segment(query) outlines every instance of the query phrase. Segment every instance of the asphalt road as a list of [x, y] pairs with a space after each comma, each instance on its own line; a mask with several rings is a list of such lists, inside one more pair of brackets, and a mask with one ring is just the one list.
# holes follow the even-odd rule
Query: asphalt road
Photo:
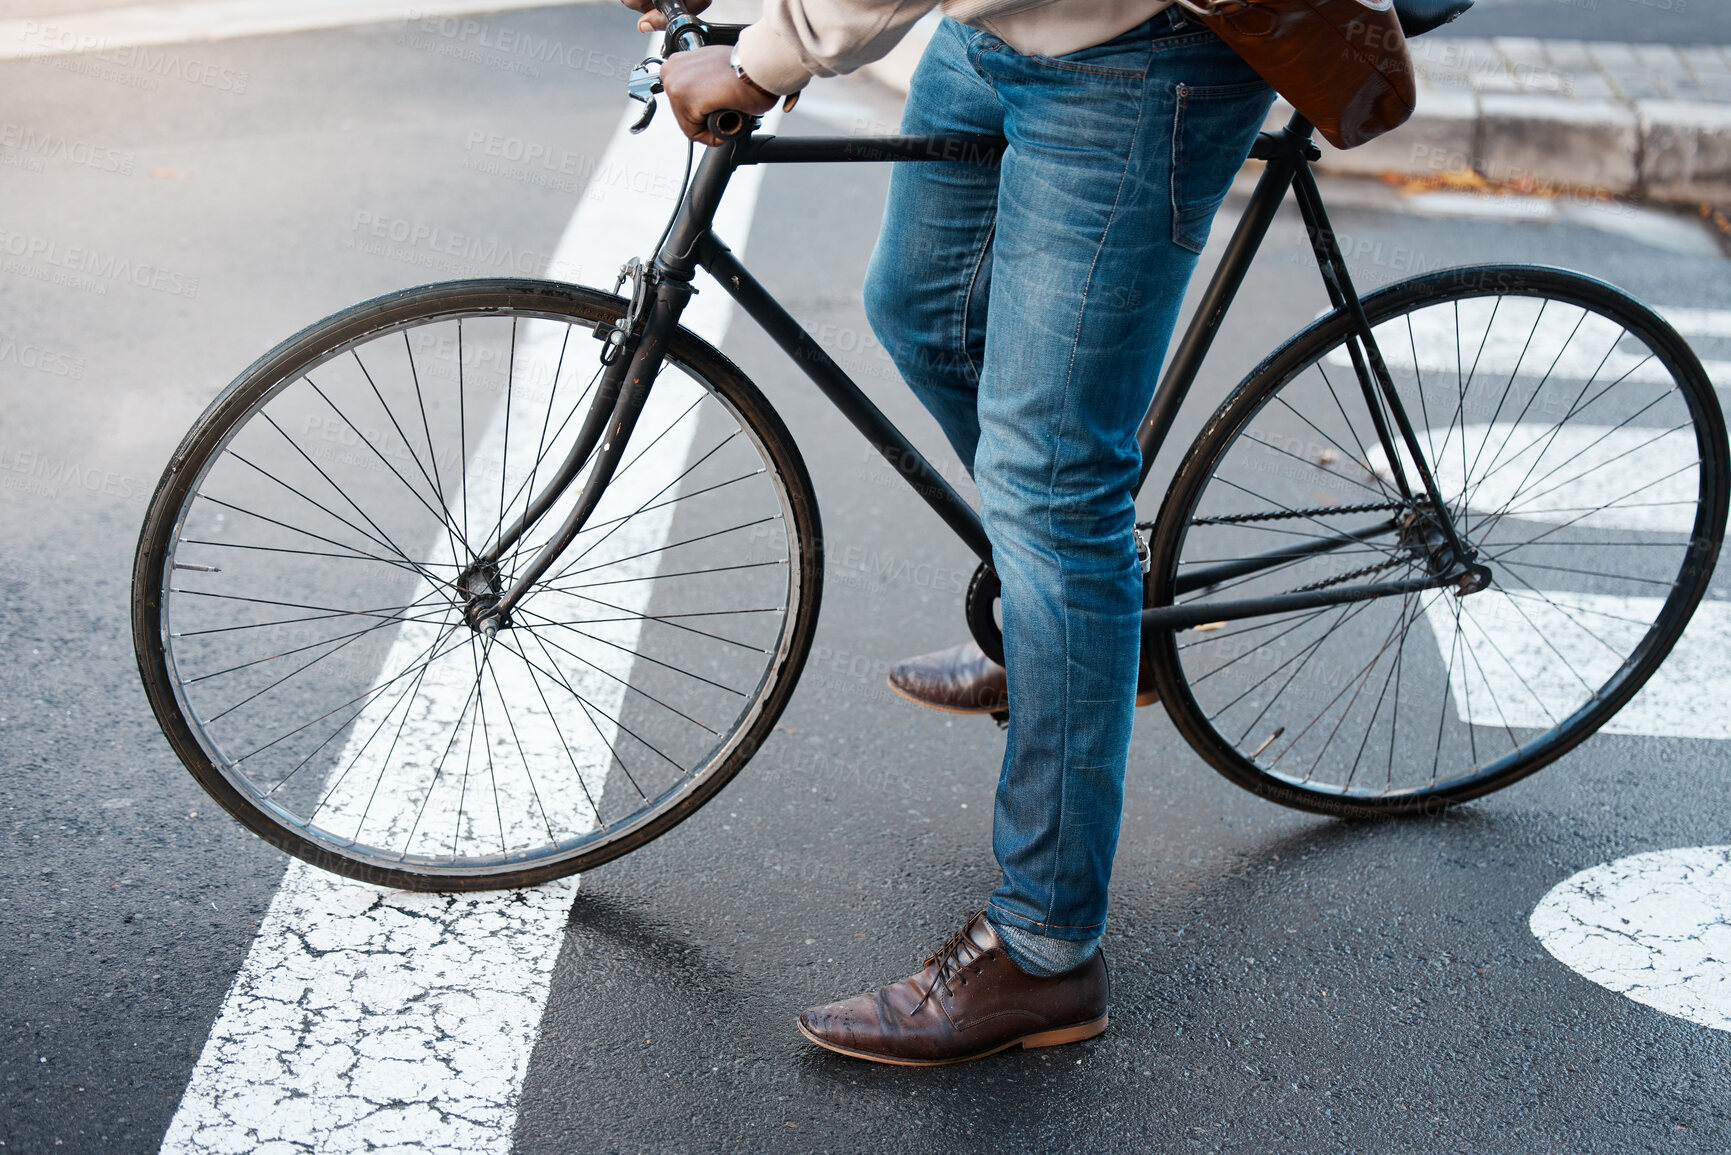
[[[1725, 842], [1724, 746], [1677, 738], [1603, 737], [1531, 780], [1433, 821], [1361, 826], [1281, 811], [1230, 786], [1185, 748], [1157, 708], [1138, 715], [1108, 946], [1115, 982], [1112, 1031], [1095, 1042], [919, 1074], [859, 1064], [808, 1047], [791, 1028], [796, 1010], [906, 973], [994, 884], [987, 823], [1003, 740], [992, 724], [917, 711], [883, 688], [888, 663], [962, 633], [953, 575], [972, 569], [965, 552], [757, 333], [740, 323], [725, 347], [759, 381], [799, 438], [822, 500], [830, 563], [818, 648], [775, 740], [718, 800], [665, 839], [585, 876], [562, 940], [515, 1127], [516, 1151], [1115, 1150], [1723, 1151], [1731, 1141], [1731, 1039], [1597, 988], [1553, 960], [1526, 929], [1538, 899], [1573, 872], [1626, 854]], [[0, 148], [0, 542], [0, 636], [9, 659], [0, 683], [0, 1137], [9, 1151], [156, 1150], [286, 862], [204, 798], [158, 734], [132, 664], [126, 603], [133, 542], [150, 488], [180, 435], [214, 393], [261, 351], [321, 314], [393, 287], [489, 269], [432, 267], [355, 244], [362, 219], [401, 218], [485, 237], [518, 254], [549, 254], [584, 188], [521, 166], [477, 167], [477, 142], [499, 133], [595, 155], [611, 136], [641, 38], [610, 8], [574, 8], [494, 17], [494, 26], [585, 45], [584, 66], [536, 65], [410, 24], [188, 46], [212, 85], [130, 64], [5, 63], [6, 121], [68, 142], [52, 156]], [[1378, 190], [1330, 186], [1366, 285], [1439, 263], [1526, 259], [1586, 269], [1659, 303], [1731, 309], [1724, 261], [1690, 224], [1615, 213], [1536, 221], [1488, 219], [1447, 203], [1426, 214]], [[768, 174], [751, 238], [750, 265], [945, 467], [935, 429], [866, 341], [858, 287], [881, 210], [886, 171], [812, 167]], [[1324, 304], [1295, 219], [1278, 224], [1178, 435], [1192, 429], [1240, 373]], [[789, 119], [786, 131], [858, 130], [895, 113], [879, 89], [838, 82]], [[52, 256], [76, 246], [153, 270], [144, 280], [67, 273]]]

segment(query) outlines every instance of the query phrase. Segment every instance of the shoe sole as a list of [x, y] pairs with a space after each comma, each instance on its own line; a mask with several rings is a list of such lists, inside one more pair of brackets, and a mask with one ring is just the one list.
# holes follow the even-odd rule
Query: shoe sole
[[986, 715], [1006, 709], [1005, 705], [972, 707], [941, 705], [913, 695], [886, 677], [886, 683], [896, 694], [909, 701], [935, 711], [963, 715]]
[[[940, 713], [998, 713], [1009, 709], [1006, 704], [999, 707], [942, 707], [933, 701], [918, 698], [888, 679], [882, 679], [891, 690], [920, 707], [925, 707]], [[1152, 689], [1145, 694], [1136, 694], [1136, 707], [1150, 707], [1160, 700], [1160, 690]]]
[[[932, 710], [959, 715], [988, 715], [1007, 710], [1008, 705], [972, 707], [942, 705], [914, 695], [901, 687], [886, 677], [886, 683], [893, 692], [904, 699]], [[1135, 705], [1140, 708], [1157, 703], [1160, 699], [1158, 690], [1137, 694]]]
[[952, 1065], [988, 1057], [1019, 1045], [1025, 1049], [1035, 1049], [1084, 1041], [1102, 1034], [1108, 1027], [1110, 1015], [1102, 1015], [1098, 1019], [1072, 1026], [1039, 1032], [1009, 1041], [985, 1051], [950, 1059], [905, 1059], [849, 1048], [822, 1039], [807, 1029], [803, 1022], [796, 1020], [796, 1026], [805, 1038], [824, 1049], [850, 1057], [890, 1065], [920, 1067]]

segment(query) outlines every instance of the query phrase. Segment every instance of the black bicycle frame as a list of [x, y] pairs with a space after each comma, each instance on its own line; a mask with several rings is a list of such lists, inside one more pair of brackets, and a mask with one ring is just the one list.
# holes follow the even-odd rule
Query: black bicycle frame
[[[586, 425], [548, 487], [477, 563], [476, 571], [489, 567], [551, 507], [600, 446], [590, 478], [568, 518], [498, 602], [485, 610], [497, 625], [579, 533], [612, 477], [690, 294], [695, 271], [703, 268], [755, 320], [899, 474], [989, 567], [992, 549], [978, 515], [870, 398], [749, 272], [713, 230], [714, 215], [734, 171], [747, 164], [905, 161], [995, 164], [1007, 146], [1003, 138], [965, 135], [782, 138], [745, 132], [706, 150], [654, 262], [645, 272], [631, 319], [621, 319], [625, 350], [604, 373]], [[1154, 607], [1143, 612], [1143, 631], [1185, 629], [1196, 625], [1348, 603], [1459, 583], [1472, 568], [1389, 377], [1320, 200], [1308, 163], [1318, 156], [1310, 124], [1297, 115], [1282, 131], [1261, 133], [1249, 154], [1267, 165], [1137, 431], [1143, 459], [1139, 491], [1288, 191], [1294, 189], [1334, 308], [1352, 316], [1356, 333], [1348, 348], [1402, 497], [1432, 504], [1455, 561], [1431, 577], [1196, 605]], [[1196, 570], [1185, 577], [1185, 593], [1293, 560], [1291, 549]], [[1309, 548], [1323, 554], [1399, 528], [1393, 521]], [[1420, 476], [1413, 487], [1396, 444], [1404, 444]]]

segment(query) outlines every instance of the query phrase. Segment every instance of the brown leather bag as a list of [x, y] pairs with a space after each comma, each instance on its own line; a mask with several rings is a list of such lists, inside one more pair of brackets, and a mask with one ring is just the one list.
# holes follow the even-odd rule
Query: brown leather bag
[[1228, 44], [1336, 148], [1352, 148], [1396, 128], [1410, 117], [1416, 102], [1414, 71], [1393, 0], [1176, 0]]

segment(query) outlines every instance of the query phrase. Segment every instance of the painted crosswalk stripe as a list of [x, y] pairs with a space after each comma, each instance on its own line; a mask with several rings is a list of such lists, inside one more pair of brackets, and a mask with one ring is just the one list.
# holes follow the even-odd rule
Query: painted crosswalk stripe
[[[1687, 535], [1694, 525], [1699, 482], [1696, 470], [1676, 467], [1698, 456], [1693, 431], [1534, 422], [1497, 422], [1419, 431], [1444, 495], [1468, 491], [1467, 508], [1471, 514], [1506, 516], [1542, 525]], [[1449, 671], [1451, 696], [1461, 721], [1496, 728], [1550, 729], [1580, 705], [1585, 688], [1608, 681], [1660, 613], [1662, 598], [1495, 587], [1461, 600], [1440, 593], [1428, 596], [1424, 610], [1442, 662]], [[1674, 651], [1644, 688], [1602, 728], [1605, 733], [1731, 740], [1731, 716], [1722, 708], [1731, 682], [1731, 603], [1707, 601], [1700, 605]], [[1503, 464], [1474, 472], [1483, 480], [1469, 489], [1465, 484], [1469, 461]], [[1376, 473], [1389, 476], [1387, 457], [1377, 446], [1367, 457]], [[1450, 661], [1457, 646], [1489, 656], [1483, 661]], [[1555, 484], [1527, 487], [1527, 477], [1559, 477]]]
[[[1575, 421], [1562, 426], [1540, 422], [1466, 423], [1419, 433], [1443, 494], [1466, 492], [1469, 513], [1512, 517], [1548, 525], [1688, 534], [1693, 527], [1699, 493], [1698, 472], [1676, 464], [1695, 460], [1700, 455], [1692, 429], [1660, 430], [1637, 426], [1611, 427]], [[1386, 479], [1393, 477], [1385, 450], [1373, 445], [1366, 458], [1371, 470]], [[1414, 474], [1410, 457], [1402, 453], [1410, 477]], [[1649, 484], [1633, 485], [1631, 478], [1654, 479]], [[1466, 486], [1469, 465], [1476, 483]], [[1535, 486], [1531, 478], [1555, 479]]]
[[[520, 1094], [577, 880], [571, 879], [527, 891], [454, 896], [392, 892], [332, 876], [293, 861], [212, 1029], [163, 1144], [164, 1152], [507, 1152]], [[676, 187], [687, 153], [671, 116], [663, 116], [647, 134], [632, 138], [621, 125], [591, 186], [561, 240], [548, 275], [608, 287], [619, 265], [655, 238], [673, 201], [635, 194], [632, 187]], [[718, 232], [741, 249], [749, 231], [761, 170], [750, 166], [736, 174], [716, 223]], [[706, 278], [685, 317], [689, 326], [718, 344], [732, 315], [729, 299]], [[460, 710], [458, 687], [428, 680], [425, 723]], [[320, 813], [321, 824], [364, 809], [358, 793], [338, 785]], [[369, 804], [368, 830], [393, 821], [392, 803], [406, 810], [408, 800], [379, 794]], [[421, 651], [414, 637], [395, 642], [383, 676]], [[645, 523], [636, 547], [651, 550], [665, 539], [671, 516], [659, 525]], [[606, 773], [605, 738], [596, 732], [589, 773]], [[642, 427], [692, 429], [650, 409]], [[683, 455], [689, 448], [674, 435], [663, 438], [657, 452]], [[493, 429], [496, 450], [478, 449], [476, 460], [503, 457], [503, 430]], [[684, 401], [657, 393], [650, 405], [681, 412]], [[653, 175], [657, 180], [607, 182], [609, 172]], [[572, 813], [561, 818], [575, 829], [594, 816]], [[526, 362], [536, 358], [531, 328]]]
[[[187, 3], [139, 5], [89, 12], [0, 21], [0, 60], [50, 57], [81, 53], [113, 52], [129, 48], [219, 40], [391, 22], [430, 21], [435, 31], [446, 31], [443, 19], [471, 14], [606, 2], [602, 0], [373, 0], [196, 0]], [[479, 24], [469, 27], [459, 24], [446, 33], [467, 40], [484, 33]]]
[[1731, 1031], [1731, 847], [1713, 846], [1637, 854], [1585, 870], [1559, 884], [1540, 901], [1529, 920], [1530, 930], [1555, 958], [1592, 982], [1652, 1008], [1709, 1028]]
[[[1480, 377], [1545, 376], [1552, 380], [1596, 380], [1667, 384], [1671, 379], [1669, 372], [1643, 348], [1619, 341], [1622, 328], [1603, 316], [1530, 298], [1477, 298], [1460, 302], [1458, 323], [1454, 308], [1429, 308], [1380, 327], [1379, 346], [1391, 368], [1452, 379], [1464, 362]], [[1694, 345], [1710, 380], [1719, 388], [1731, 388], [1731, 361], [1700, 345], [1731, 338], [1731, 310], [1661, 306], [1655, 309]], [[1350, 354], [1344, 346], [1328, 354], [1328, 363], [1340, 367], [1350, 367]]]
[[[1550, 591], [1519, 591], [1518, 597], [1494, 588], [1460, 599], [1438, 593], [1426, 603], [1426, 614], [1443, 663], [1449, 667], [1451, 696], [1461, 721], [1496, 728], [1549, 729], [1581, 703], [1585, 684], [1597, 686], [1610, 678], [1659, 612], [1661, 599]], [[1731, 679], [1731, 603], [1705, 600], [1698, 608], [1675, 649], [1639, 693], [1601, 728], [1604, 733], [1704, 739], [1731, 739], [1731, 714], [1724, 708]], [[1462, 648], [1487, 655], [1483, 662], [1448, 661], [1447, 649], [1456, 635], [1457, 612]]]
[[1660, 306], [1655, 310], [1685, 337], [1693, 339], [1731, 339], [1731, 310], [1676, 306]]

